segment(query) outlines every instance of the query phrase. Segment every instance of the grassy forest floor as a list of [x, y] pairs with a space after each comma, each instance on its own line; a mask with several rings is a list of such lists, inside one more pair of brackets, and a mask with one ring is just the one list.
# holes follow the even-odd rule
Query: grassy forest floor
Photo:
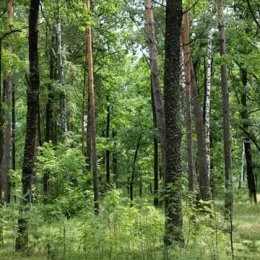
[[[202, 216], [196, 216], [196, 220], [189, 221], [192, 211], [188, 205], [184, 202], [184, 222], [185, 246], [181, 248], [174, 247], [165, 249], [162, 243], [163, 239], [164, 223], [163, 211], [155, 209], [146, 199], [136, 201], [133, 207], [129, 207], [127, 199], [123, 199], [115, 192], [111, 192], [102, 205], [100, 217], [94, 217], [90, 209], [82, 212], [79, 216], [73, 217], [68, 219], [60, 214], [58, 209], [39, 206], [33, 207], [29, 217], [29, 233], [30, 241], [28, 249], [22, 253], [16, 253], [14, 249], [16, 230], [17, 208], [11, 205], [7, 208], [2, 209], [3, 242], [0, 246], [0, 260], [29, 259], [33, 260], [50, 259], [79, 260], [83, 259], [98, 260], [108, 259], [119, 260], [147, 259], [151, 260], [164, 259], [232, 259], [229, 233], [230, 229], [229, 223], [224, 224], [220, 203], [216, 206], [217, 210], [213, 212], [214, 218]], [[234, 205], [233, 233], [234, 259], [260, 259], [260, 204], [254, 205], [249, 203], [236, 201]], [[260, 201], [260, 194], [257, 200]]]

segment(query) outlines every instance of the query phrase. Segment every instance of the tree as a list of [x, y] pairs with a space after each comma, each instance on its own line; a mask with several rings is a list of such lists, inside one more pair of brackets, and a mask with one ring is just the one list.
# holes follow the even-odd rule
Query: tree
[[165, 219], [166, 232], [164, 240], [165, 244], [169, 245], [173, 243], [183, 243], [183, 235], [182, 228], [183, 224], [182, 213], [182, 167], [181, 144], [181, 120], [180, 111], [181, 107], [180, 92], [180, 75], [181, 71], [180, 66], [180, 41], [182, 17], [182, 0], [171, 0], [166, 2], [166, 21], [165, 44], [165, 63], [164, 86], [164, 103], [165, 113], [166, 135], [167, 144], [166, 145], [166, 162], [165, 185]]
[[[92, 39], [92, 32], [91, 25], [87, 25], [87, 53], [88, 75], [88, 102], [89, 100], [88, 109], [88, 121], [89, 127], [88, 129], [91, 142], [91, 153], [92, 165], [93, 177], [94, 199], [94, 211], [97, 216], [99, 213], [99, 183], [98, 176], [97, 161], [96, 138], [96, 129], [95, 110], [94, 89], [94, 85], [93, 62]], [[90, 0], [86, 0], [88, 1], [86, 2], [88, 11], [91, 12], [91, 4]]]
[[[227, 219], [230, 216], [232, 216], [233, 207], [232, 172], [232, 165], [231, 144], [230, 121], [229, 95], [228, 83], [227, 74], [227, 66], [223, 60], [223, 64], [221, 66], [221, 82], [222, 92], [223, 124], [224, 148], [225, 172], [225, 214]], [[224, 24], [223, 7], [223, 0], [218, 0], [218, 4], [219, 38], [220, 54], [223, 58], [226, 53], [226, 44]]]
[[[4, 152], [3, 157], [2, 180], [2, 191], [4, 194], [3, 201], [10, 204], [11, 192], [10, 170], [12, 167], [12, 150], [13, 146], [12, 133], [12, 103], [13, 99], [12, 96], [13, 92], [12, 88], [13, 82], [13, 78], [11, 68], [10, 68], [8, 73], [8, 77], [4, 81], [4, 91], [5, 89], [4, 98], [6, 107], [5, 114], [5, 119], [6, 123], [4, 129], [5, 134], [4, 135]], [[8, 5], [8, 15], [9, 25], [12, 29], [13, 9], [13, 4], [12, 0], [9, 0]], [[8, 43], [6, 48], [8, 52], [12, 53], [12, 44]]]
[[157, 124], [158, 131], [160, 139], [161, 151], [163, 169], [165, 173], [166, 157], [166, 148], [165, 125], [165, 117], [161, 92], [160, 85], [159, 73], [157, 57], [156, 42], [155, 34], [154, 21], [152, 7], [152, 0], [145, 0], [145, 9], [146, 21], [147, 33], [149, 48], [150, 68], [151, 72], [152, 86], [152, 91], [154, 104], [155, 108]]
[[193, 150], [192, 131], [191, 105], [192, 101], [191, 90], [191, 55], [189, 45], [189, 22], [190, 24], [189, 18], [189, 14], [187, 11], [184, 15], [183, 21], [182, 42], [184, 59], [185, 79], [185, 115], [186, 125], [187, 147], [188, 179], [188, 184], [190, 192], [194, 192], [196, 188], [197, 182], [195, 165], [194, 158]]
[[18, 235], [16, 239], [16, 249], [21, 250], [25, 249], [28, 243], [28, 222], [23, 213], [28, 211], [29, 205], [32, 201], [32, 179], [34, 175], [36, 154], [37, 116], [39, 97], [39, 83], [40, 85], [38, 62], [38, 20], [39, 4], [39, 0], [30, 0], [29, 27], [29, 83], [27, 95], [27, 110], [26, 131], [24, 151], [24, 155], [22, 171], [22, 197], [20, 209], [20, 215], [18, 219]]

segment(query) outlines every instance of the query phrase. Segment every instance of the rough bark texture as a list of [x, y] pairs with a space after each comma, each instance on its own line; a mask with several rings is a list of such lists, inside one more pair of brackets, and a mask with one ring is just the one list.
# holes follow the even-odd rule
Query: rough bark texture
[[190, 60], [191, 54], [190, 56], [189, 39], [189, 13], [187, 12], [184, 14], [183, 21], [182, 41], [184, 56], [185, 82], [185, 107], [186, 131], [187, 141], [188, 175], [188, 183], [189, 191], [194, 192], [196, 188], [197, 184], [196, 172], [195, 167], [193, 150], [192, 131], [191, 105], [192, 100], [191, 99], [191, 71]]
[[31, 192], [32, 192], [31, 186], [32, 180], [34, 173], [35, 165], [36, 149], [35, 151], [37, 128], [37, 118], [39, 87], [38, 51], [38, 31], [37, 27], [38, 19], [39, 4], [39, 0], [31, 0], [30, 3], [29, 26], [29, 73], [30, 71], [29, 79], [29, 83], [27, 95], [27, 111], [26, 132], [25, 141], [24, 156], [22, 170], [22, 193], [23, 197], [21, 201], [20, 212], [18, 220], [18, 235], [16, 239], [16, 249], [21, 250], [25, 249], [28, 244], [28, 221], [24, 215], [28, 208], [31, 201], [32, 196]]
[[195, 122], [195, 126], [197, 138], [198, 146], [198, 162], [199, 166], [200, 184], [200, 191], [201, 199], [206, 201], [211, 199], [210, 184], [210, 177], [209, 175], [207, 162], [206, 151], [205, 135], [204, 128], [202, 111], [200, 106], [200, 102], [199, 98], [197, 85], [195, 76], [194, 67], [191, 59], [190, 58], [191, 67], [192, 89], [192, 96], [193, 110]]
[[[257, 201], [257, 193], [255, 179], [253, 168], [252, 154], [251, 149], [251, 143], [249, 137], [245, 135], [244, 140], [244, 148], [246, 161], [247, 179], [249, 194], [250, 199], [256, 203]], [[243, 109], [241, 113], [240, 113], [242, 121], [242, 126], [244, 130], [248, 132], [249, 128], [249, 122], [248, 124], [249, 116], [249, 115], [247, 107], [247, 96], [246, 92], [247, 82], [247, 72], [245, 69], [241, 69], [241, 75], [243, 87], [243, 90], [241, 96], [241, 103], [243, 107]]]
[[163, 101], [160, 86], [159, 72], [158, 65], [157, 57], [156, 42], [154, 25], [154, 21], [152, 7], [152, 0], [145, 0], [145, 11], [147, 27], [147, 32], [149, 48], [150, 67], [152, 80], [153, 96], [156, 114], [157, 126], [160, 140], [162, 161], [164, 171], [165, 173], [166, 157], [166, 144], [165, 123], [165, 116], [164, 112]]
[[164, 239], [165, 244], [167, 245], [175, 243], [183, 243], [183, 233], [182, 229], [183, 225], [182, 206], [182, 167], [181, 144], [182, 135], [181, 130], [181, 102], [180, 93], [181, 89], [180, 82], [180, 76], [181, 72], [180, 63], [180, 45], [182, 15], [182, 0], [168, 0], [166, 4], [166, 22], [165, 45], [165, 64], [164, 87], [164, 95], [165, 101], [164, 105], [165, 109], [166, 137], [166, 162], [165, 185], [165, 221], [166, 231]]
[[[96, 139], [96, 127], [95, 112], [94, 89], [94, 83], [93, 66], [93, 62], [92, 39], [92, 33], [91, 26], [87, 26], [87, 43], [88, 77], [88, 82], [89, 86], [88, 90], [89, 100], [89, 107], [88, 116], [90, 127], [89, 129], [91, 138], [91, 153], [92, 165], [93, 177], [94, 199], [94, 211], [97, 216], [99, 213], [99, 182], [98, 175], [97, 162]], [[90, 0], [87, 0], [87, 6], [88, 10], [91, 10], [91, 4]]]
[[[223, 112], [223, 124], [224, 146], [225, 168], [225, 213], [227, 219], [230, 215], [233, 211], [233, 202], [232, 167], [231, 143], [230, 122], [230, 118], [229, 97], [229, 93], [227, 75], [227, 68], [226, 64], [221, 64], [221, 84], [222, 88]], [[219, 22], [218, 27], [219, 25], [219, 35], [220, 55], [223, 56], [226, 54], [226, 48], [225, 31], [224, 27], [223, 8], [223, 0], [218, 0], [218, 10]]]

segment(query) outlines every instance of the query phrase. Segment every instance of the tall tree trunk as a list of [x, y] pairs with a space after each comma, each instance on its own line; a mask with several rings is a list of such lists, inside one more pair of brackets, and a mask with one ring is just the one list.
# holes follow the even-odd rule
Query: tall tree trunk
[[166, 22], [165, 45], [165, 64], [164, 87], [164, 97], [165, 101], [164, 105], [165, 109], [166, 139], [166, 162], [165, 185], [165, 223], [166, 231], [164, 239], [165, 244], [169, 245], [173, 243], [178, 243], [183, 244], [183, 233], [182, 229], [183, 225], [182, 206], [182, 167], [181, 144], [182, 135], [181, 130], [181, 102], [180, 93], [181, 89], [180, 82], [180, 76], [181, 72], [180, 63], [180, 51], [181, 45], [180, 40], [181, 34], [182, 12], [182, 0], [170, 0], [166, 2]]
[[35, 144], [36, 146], [37, 124], [37, 115], [39, 96], [39, 85], [40, 81], [39, 77], [38, 58], [38, 31], [37, 26], [38, 20], [39, 4], [39, 0], [31, 0], [30, 3], [29, 26], [29, 73], [30, 71], [29, 79], [29, 83], [27, 95], [27, 112], [26, 131], [24, 153], [23, 165], [22, 170], [22, 193], [23, 197], [21, 201], [21, 205], [19, 211], [20, 212], [18, 220], [18, 235], [16, 239], [16, 250], [23, 250], [27, 247], [28, 243], [28, 221], [25, 215], [26, 211], [28, 211], [29, 205], [27, 205], [31, 202], [32, 194], [32, 179], [34, 174], [36, 155]]
[[[205, 116], [204, 120], [205, 128], [205, 132], [206, 158], [209, 176], [210, 176], [211, 165], [210, 142], [210, 121], [211, 101], [210, 103], [211, 97], [211, 78], [212, 70], [211, 72], [212, 60], [212, 46], [213, 34], [213, 30], [210, 26], [208, 32], [207, 57], [206, 76], [205, 99]], [[212, 15], [212, 11], [213, 7], [212, 0], [209, 0], [209, 14]]]
[[197, 85], [195, 76], [194, 67], [191, 59], [190, 58], [191, 68], [192, 92], [193, 113], [194, 113], [195, 124], [198, 146], [198, 160], [199, 164], [200, 186], [200, 191], [201, 199], [205, 201], [211, 200], [210, 183], [210, 178], [208, 170], [207, 160], [206, 153], [205, 132], [204, 131], [203, 118], [202, 111], [200, 106], [200, 102]]
[[[232, 165], [231, 144], [230, 121], [229, 95], [227, 75], [227, 66], [224, 62], [221, 66], [221, 81], [222, 89], [223, 111], [223, 124], [224, 146], [225, 168], [225, 217], [229, 219], [229, 216], [232, 216], [233, 208], [233, 195], [232, 172]], [[219, 33], [220, 55], [223, 57], [226, 53], [226, 48], [225, 31], [224, 27], [223, 6], [223, 0], [218, 0], [218, 3]]]
[[[116, 188], [118, 188], [117, 181], [118, 177], [117, 164], [117, 152], [115, 151], [113, 151], [112, 158], [112, 165], [113, 181], [114, 183]], [[116, 140], [115, 142], [116, 135], [116, 133], [117, 135], [116, 130], [113, 129], [112, 132], [112, 136], [114, 145], [114, 149], [116, 149]]]
[[[45, 142], [55, 141], [53, 139], [53, 102], [54, 96], [53, 91], [52, 82], [48, 84], [48, 98], [46, 106], [46, 117], [45, 138]], [[49, 68], [49, 76], [51, 81], [55, 80], [55, 71], [54, 73], [55, 67], [55, 58], [53, 50], [54, 50], [55, 42], [55, 34], [53, 29], [51, 29], [51, 38], [49, 50], [49, 63], [50, 61]], [[46, 201], [48, 193], [49, 179], [49, 175], [50, 175], [49, 171], [48, 171], [44, 173], [43, 178], [43, 189], [45, 196], [45, 201]]]
[[[249, 137], [245, 135], [244, 140], [244, 146], [246, 162], [247, 176], [247, 181], [250, 199], [254, 201], [256, 204], [257, 200], [257, 195], [255, 179], [253, 168], [251, 145], [251, 143]], [[240, 113], [242, 121], [242, 126], [244, 130], [248, 132], [249, 125], [248, 121], [249, 119], [249, 115], [247, 107], [247, 90], [246, 92], [247, 84], [247, 73], [246, 69], [242, 68], [241, 69], [241, 77], [243, 86], [243, 90], [241, 96], [241, 103], [243, 107], [243, 111]]]
[[57, 0], [58, 5], [57, 10], [56, 14], [55, 12], [56, 23], [57, 49], [57, 62], [58, 76], [59, 82], [61, 86], [60, 99], [60, 108], [61, 126], [62, 134], [65, 135], [67, 131], [67, 121], [66, 102], [65, 88], [64, 73], [63, 65], [62, 50], [62, 34], [60, 16], [60, 6], [59, 8], [60, 2], [61, 1]]
[[[87, 58], [88, 64], [88, 87], [89, 104], [88, 119], [90, 126], [89, 131], [90, 129], [91, 143], [91, 153], [92, 165], [93, 177], [94, 199], [94, 211], [97, 216], [99, 213], [99, 182], [98, 175], [97, 162], [96, 139], [96, 127], [95, 112], [94, 89], [94, 83], [93, 66], [93, 62], [92, 39], [92, 30], [90, 25], [88, 25], [87, 28], [87, 54], [88, 60]], [[91, 1], [87, 0], [87, 6], [89, 13], [91, 10]]]
[[[110, 185], [110, 150], [108, 149], [106, 149], [106, 183], [108, 189]], [[110, 124], [110, 111], [109, 96], [107, 96], [107, 114], [106, 131], [106, 138], [108, 142], [109, 140]]]
[[[1, 205], [3, 203], [2, 192], [2, 185], [3, 187], [2, 180], [3, 182], [2, 177], [3, 159], [3, 155], [4, 151], [3, 148], [4, 136], [3, 127], [4, 123], [3, 118], [3, 108], [2, 91], [3, 93], [2, 86], [2, 39], [0, 39], [0, 201]], [[1, 233], [2, 235], [2, 230]]]
[[[155, 133], [153, 141], [154, 153], [153, 169], [154, 175], [154, 192], [153, 190], [154, 198], [154, 206], [158, 206], [159, 204], [159, 163], [158, 144], [158, 138], [156, 133]], [[152, 106], [153, 122], [154, 130], [158, 130], [157, 129], [156, 109], [153, 94], [153, 89], [152, 80], [151, 82], [151, 100]]]
[[166, 158], [166, 143], [165, 120], [165, 115], [164, 111], [163, 102], [160, 86], [159, 73], [157, 57], [156, 42], [155, 36], [154, 21], [152, 7], [152, 0], [145, 0], [145, 11], [147, 27], [147, 32], [149, 47], [150, 66], [151, 72], [152, 83], [153, 93], [153, 97], [155, 106], [157, 125], [160, 141], [162, 161], [164, 174], [165, 174]]
[[190, 28], [189, 21], [189, 14], [187, 11], [184, 15], [183, 27], [182, 36], [182, 41], [184, 56], [185, 79], [185, 109], [186, 123], [187, 131], [186, 129], [187, 141], [187, 147], [188, 169], [188, 183], [189, 191], [193, 192], [196, 190], [197, 182], [195, 166], [193, 150], [192, 131], [191, 105], [192, 100], [191, 97], [191, 75], [190, 57], [191, 59], [189, 44], [189, 26]]

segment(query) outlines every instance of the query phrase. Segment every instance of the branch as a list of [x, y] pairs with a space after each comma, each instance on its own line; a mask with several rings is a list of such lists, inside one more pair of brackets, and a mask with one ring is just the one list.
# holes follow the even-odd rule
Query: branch
[[188, 12], [192, 9], [198, 4], [199, 0], [197, 0], [191, 7], [184, 11], [183, 10], [183, 14], [187, 13]]
[[12, 30], [3, 34], [4, 35], [0, 36], [0, 41], [1, 41], [8, 36], [14, 33], [18, 32], [22, 32], [23, 29], [28, 28], [28, 26], [24, 26], [26, 27], [23, 27], [19, 29]]
[[254, 144], [260, 153], [260, 147], [258, 143], [257, 142], [256, 137], [249, 132], [244, 128], [241, 126], [240, 127], [240, 128], [243, 132]]
[[254, 13], [249, 0], [247, 0], [248, 7], [253, 18], [253, 19], [255, 22], [259, 30], [260, 30], [260, 25], [254, 14]]

